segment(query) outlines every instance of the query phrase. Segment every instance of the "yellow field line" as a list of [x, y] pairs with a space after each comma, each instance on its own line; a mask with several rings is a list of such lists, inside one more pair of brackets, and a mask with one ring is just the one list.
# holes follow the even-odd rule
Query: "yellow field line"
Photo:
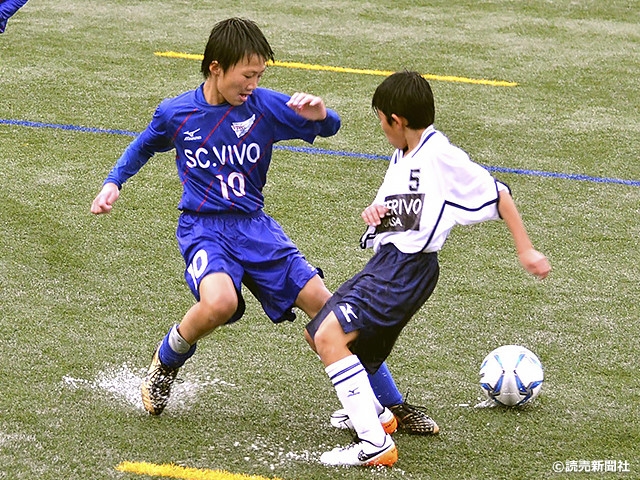
[[[388, 76], [395, 72], [392, 71], [365, 69], [360, 69], [300, 63], [298, 62], [290, 62], [276, 61], [267, 63], [272, 66], [307, 70], [324, 71], [383, 76]], [[483, 85], [507, 87], [515, 87], [519, 83], [499, 80], [477, 79], [453, 76], [445, 76], [429, 74], [422, 74], [423, 77], [429, 80], [464, 83]], [[169, 51], [164, 52], [155, 52], [155, 55], [164, 57], [177, 58], [202, 61], [204, 55], [198, 54], [191, 54]]]
[[164, 477], [185, 480], [282, 480], [275, 477], [271, 479], [261, 476], [242, 474], [236, 474], [220, 470], [200, 469], [180, 466], [172, 464], [155, 464], [144, 462], [123, 462], [114, 468], [118, 471], [157, 477]]

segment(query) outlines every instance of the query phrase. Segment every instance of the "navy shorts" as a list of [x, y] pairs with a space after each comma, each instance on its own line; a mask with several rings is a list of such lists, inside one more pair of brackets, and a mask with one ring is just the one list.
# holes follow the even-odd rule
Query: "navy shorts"
[[238, 320], [244, 313], [245, 304], [242, 294], [242, 284], [248, 287], [261, 304], [265, 312], [274, 323], [295, 319], [293, 306], [301, 290], [320, 270], [309, 263], [275, 220], [263, 212], [252, 214], [203, 214], [184, 212], [180, 215], [176, 234], [180, 250], [186, 262], [185, 278], [195, 298], [199, 300], [199, 281], [208, 274], [224, 272], [231, 277], [238, 295], [238, 309], [228, 323]]
[[307, 330], [313, 339], [322, 322], [331, 311], [336, 315], [345, 333], [359, 331], [358, 337], [350, 346], [350, 350], [359, 357], [360, 361], [369, 373], [375, 373], [390, 353], [401, 331], [410, 319], [428, 299], [436, 286], [439, 274], [439, 267], [437, 253], [423, 253], [407, 254], [400, 251], [392, 244], [384, 244], [371, 258], [362, 271], [340, 286], [316, 317], [307, 324]]

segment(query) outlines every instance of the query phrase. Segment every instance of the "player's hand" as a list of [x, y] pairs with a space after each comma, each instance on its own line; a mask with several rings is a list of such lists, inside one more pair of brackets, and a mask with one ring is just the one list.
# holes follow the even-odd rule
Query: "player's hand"
[[532, 248], [518, 254], [520, 262], [526, 271], [540, 279], [543, 279], [547, 277], [551, 269], [549, 262], [545, 255]]
[[362, 212], [361, 216], [367, 225], [375, 227], [381, 224], [381, 219], [386, 215], [389, 210], [388, 208], [382, 205], [376, 204], [371, 204]]
[[309, 120], [316, 121], [320, 121], [325, 119], [327, 115], [325, 104], [321, 97], [301, 92], [294, 93], [286, 104], [290, 108], [303, 117]]
[[100, 192], [93, 201], [91, 207], [91, 213], [96, 214], [110, 213], [114, 203], [119, 198], [119, 189], [117, 185], [113, 183], [106, 183], [102, 188]]

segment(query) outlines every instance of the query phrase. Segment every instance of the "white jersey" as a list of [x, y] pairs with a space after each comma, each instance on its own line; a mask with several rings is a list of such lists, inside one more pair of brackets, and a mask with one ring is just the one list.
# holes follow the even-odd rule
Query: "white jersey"
[[472, 161], [464, 151], [450, 143], [445, 135], [431, 126], [424, 131], [417, 148], [405, 154], [400, 149], [394, 152], [383, 182], [373, 203], [385, 206], [390, 210], [377, 228], [369, 227], [361, 239], [362, 248], [373, 247], [376, 252], [382, 244], [392, 243], [403, 253], [436, 252], [441, 249], [451, 229], [456, 225], [468, 225], [499, 218], [497, 206], [498, 192], [502, 190], [509, 191], [508, 187], [494, 179], [484, 167]]

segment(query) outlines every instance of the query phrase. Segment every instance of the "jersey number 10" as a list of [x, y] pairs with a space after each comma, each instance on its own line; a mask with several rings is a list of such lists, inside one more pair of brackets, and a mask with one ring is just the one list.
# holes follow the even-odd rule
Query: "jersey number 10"
[[216, 175], [216, 177], [220, 183], [221, 194], [225, 200], [230, 200], [229, 189], [237, 197], [242, 197], [246, 195], [245, 186], [245, 180], [244, 175], [238, 172], [234, 172], [229, 175], [225, 183], [224, 175]]

